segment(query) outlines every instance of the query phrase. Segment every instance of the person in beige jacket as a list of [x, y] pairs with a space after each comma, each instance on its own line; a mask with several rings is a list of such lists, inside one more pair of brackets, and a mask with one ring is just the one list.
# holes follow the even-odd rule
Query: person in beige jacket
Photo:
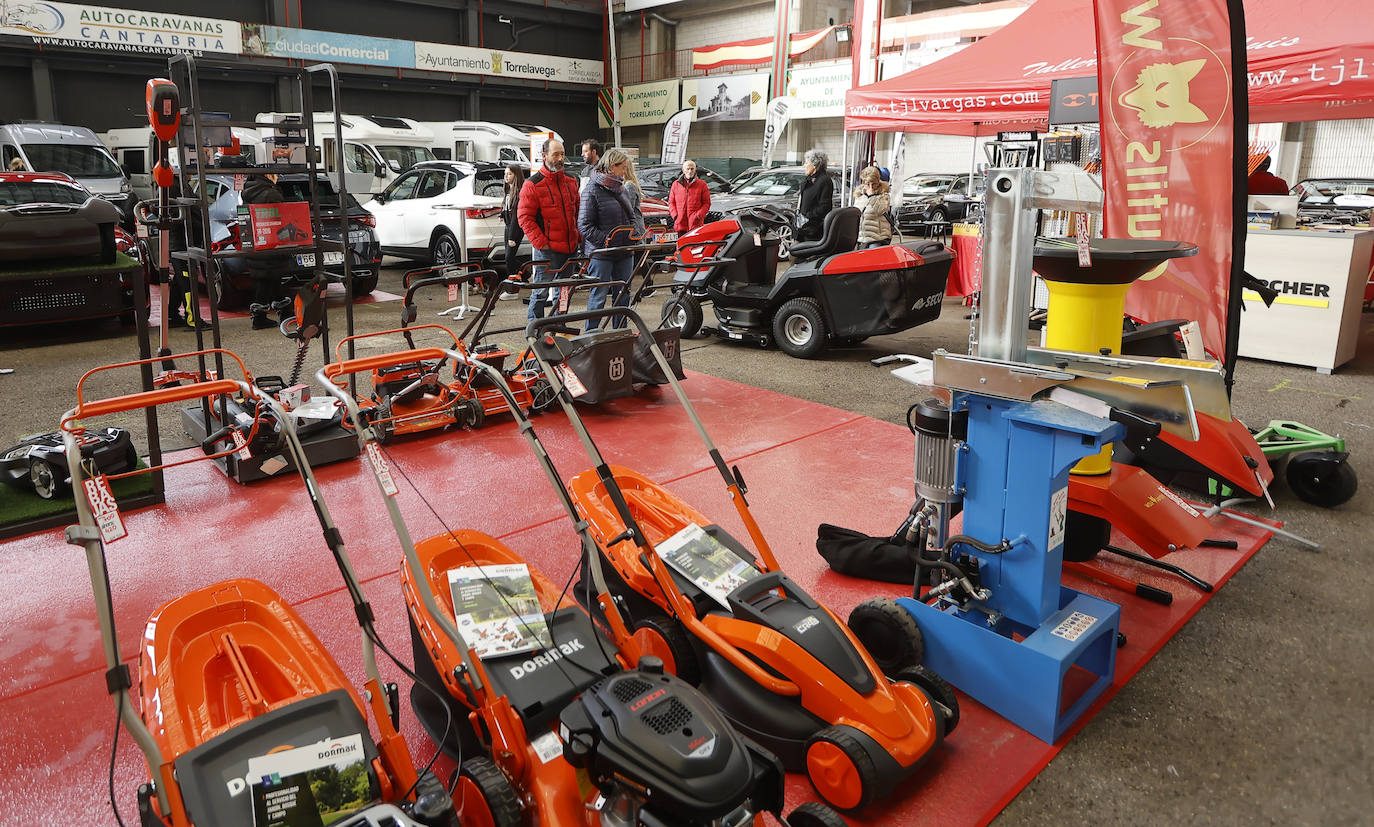
[[861, 210], [861, 220], [858, 238], [858, 249], [869, 249], [890, 244], [892, 235], [892, 226], [888, 216], [890, 206], [889, 185], [882, 181], [879, 169], [875, 166], [868, 166], [860, 172], [860, 185], [854, 193], [853, 205]]

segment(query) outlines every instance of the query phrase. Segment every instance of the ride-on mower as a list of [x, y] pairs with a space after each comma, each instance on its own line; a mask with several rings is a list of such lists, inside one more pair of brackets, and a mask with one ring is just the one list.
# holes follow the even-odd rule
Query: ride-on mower
[[627, 316], [644, 334], [649, 330], [637, 314], [620, 307], [535, 320], [528, 325], [527, 337], [594, 466], [566, 483], [579, 521], [587, 521], [594, 547], [587, 549], [583, 572], [600, 591], [604, 581], [614, 602], [599, 599], [594, 606], [609, 623], [615, 623], [617, 605], [635, 622], [637, 644], [662, 658], [672, 672], [701, 686], [737, 728], [779, 755], [787, 769], [807, 773], [819, 794], [834, 807], [855, 811], [890, 792], [915, 771], [957, 723], [958, 705], [952, 690], [934, 673], [917, 667], [890, 681], [840, 620], [784, 575], [748, 505], [738, 469], [730, 472], [656, 344], [651, 350], [708, 451], [758, 551], [757, 559], [718, 525], [662, 487], [631, 469], [607, 465], [565, 389], [555, 363], [563, 354], [549, 328], [615, 315]]
[[[386, 458], [353, 398], [337, 384], [346, 373], [381, 370], [409, 359], [449, 359], [483, 376], [500, 394], [569, 513], [574, 508], [523, 409], [497, 368], [467, 352], [432, 348], [377, 355], [326, 367], [317, 377], [349, 410], [374, 474], [403, 549], [402, 588], [408, 608], [417, 676], [448, 699], [438, 704], [429, 702], [424, 686], [410, 692], [415, 711], [433, 739], [459, 762], [455, 787], [462, 823], [508, 827], [524, 824], [718, 827], [761, 823], [764, 811], [781, 818], [783, 773], [777, 758], [735, 732], [698, 690], [664, 671], [662, 660], [642, 653], [603, 590], [597, 590], [610, 622], [599, 630], [582, 607], [497, 539], [475, 530], [451, 530], [414, 544], [393, 495], [397, 492]], [[828, 807], [812, 802], [795, 809], [785, 822], [793, 827], [842, 827], [844, 821]], [[444, 731], [450, 703], [462, 710], [456, 738]], [[590, 544], [585, 527], [578, 530], [585, 546]]]
[[[381, 682], [374, 656], [375, 630], [342, 540], [333, 525], [291, 421], [279, 404], [253, 386], [252, 377], [236, 355], [221, 350], [186, 354], [182, 359], [218, 354], [241, 371], [241, 380], [218, 378], [105, 399], [84, 399], [83, 386], [96, 373], [152, 366], [159, 358], [94, 368], [78, 382], [77, 404], [61, 422], [79, 524], [67, 529], [68, 542], [85, 546], [107, 668], [105, 679], [120, 721], [145, 755], [150, 779], [137, 790], [140, 826], [180, 827], [266, 823], [267, 802], [291, 799], [301, 816], [337, 820], [337, 824], [456, 827], [453, 803], [446, 789], [427, 770], [418, 774], [398, 727], [395, 685]], [[126, 535], [104, 474], [88, 477], [79, 448], [84, 420], [164, 404], [239, 394], [274, 410], [346, 585], [362, 631], [367, 704], [293, 608], [266, 584], [240, 578], [202, 587], [158, 606], [143, 629], [136, 679], [121, 661], [104, 546]], [[315, 799], [309, 780], [322, 773], [347, 774], [366, 781], [357, 794], [341, 803]], [[251, 418], [237, 426], [250, 444], [261, 423]], [[370, 710], [379, 737], [374, 742], [365, 716]], [[156, 467], [163, 468], [198, 461], [194, 458]]]
[[829, 344], [848, 346], [876, 335], [896, 333], [936, 319], [940, 313], [953, 253], [938, 242], [922, 242], [911, 247], [898, 245], [855, 251], [860, 214], [855, 207], [833, 210], [824, 221], [822, 239], [791, 246], [792, 266], [778, 278], [778, 238], [764, 234], [774, 218], [765, 208], [709, 224], [678, 237], [673, 297], [663, 304], [663, 318], [689, 338], [702, 328], [704, 303], [711, 302], [718, 322], [713, 331], [720, 337], [767, 347], [775, 343], [787, 354], [799, 358], [814, 358]]

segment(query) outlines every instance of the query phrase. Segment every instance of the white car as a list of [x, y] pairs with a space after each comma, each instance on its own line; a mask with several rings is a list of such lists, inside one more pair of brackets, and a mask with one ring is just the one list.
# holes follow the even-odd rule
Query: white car
[[[385, 189], [362, 206], [376, 217], [376, 230], [383, 254], [439, 264], [487, 260], [495, 251], [497, 260], [504, 261], [504, 223], [501, 218], [501, 184], [505, 169], [499, 165], [456, 161], [430, 161], [419, 163], [407, 170]], [[461, 226], [466, 219], [466, 258], [460, 248]], [[521, 252], [527, 257], [529, 253], [527, 241]]]

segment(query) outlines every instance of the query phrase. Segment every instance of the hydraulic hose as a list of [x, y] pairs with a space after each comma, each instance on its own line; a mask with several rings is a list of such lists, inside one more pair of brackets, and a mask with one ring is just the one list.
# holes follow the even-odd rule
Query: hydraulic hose
[[986, 544], [968, 535], [961, 534], [950, 537], [944, 544], [943, 549], [945, 553], [950, 552], [956, 544], [968, 545], [986, 554], [1001, 554], [1012, 549], [1012, 543], [1004, 539], [997, 544], [993, 545]]

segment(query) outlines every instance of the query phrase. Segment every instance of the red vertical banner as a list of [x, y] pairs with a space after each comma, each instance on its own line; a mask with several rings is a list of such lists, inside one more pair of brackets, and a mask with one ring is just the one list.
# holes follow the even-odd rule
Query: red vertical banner
[[1234, 128], [1232, 36], [1227, 0], [1095, 0], [1102, 133], [1105, 236], [1192, 242], [1200, 248], [1198, 256], [1171, 260], [1136, 282], [1127, 295], [1126, 312], [1148, 321], [1181, 318], [1199, 321], [1206, 347], [1219, 357], [1226, 357], [1228, 303], [1232, 284]]

